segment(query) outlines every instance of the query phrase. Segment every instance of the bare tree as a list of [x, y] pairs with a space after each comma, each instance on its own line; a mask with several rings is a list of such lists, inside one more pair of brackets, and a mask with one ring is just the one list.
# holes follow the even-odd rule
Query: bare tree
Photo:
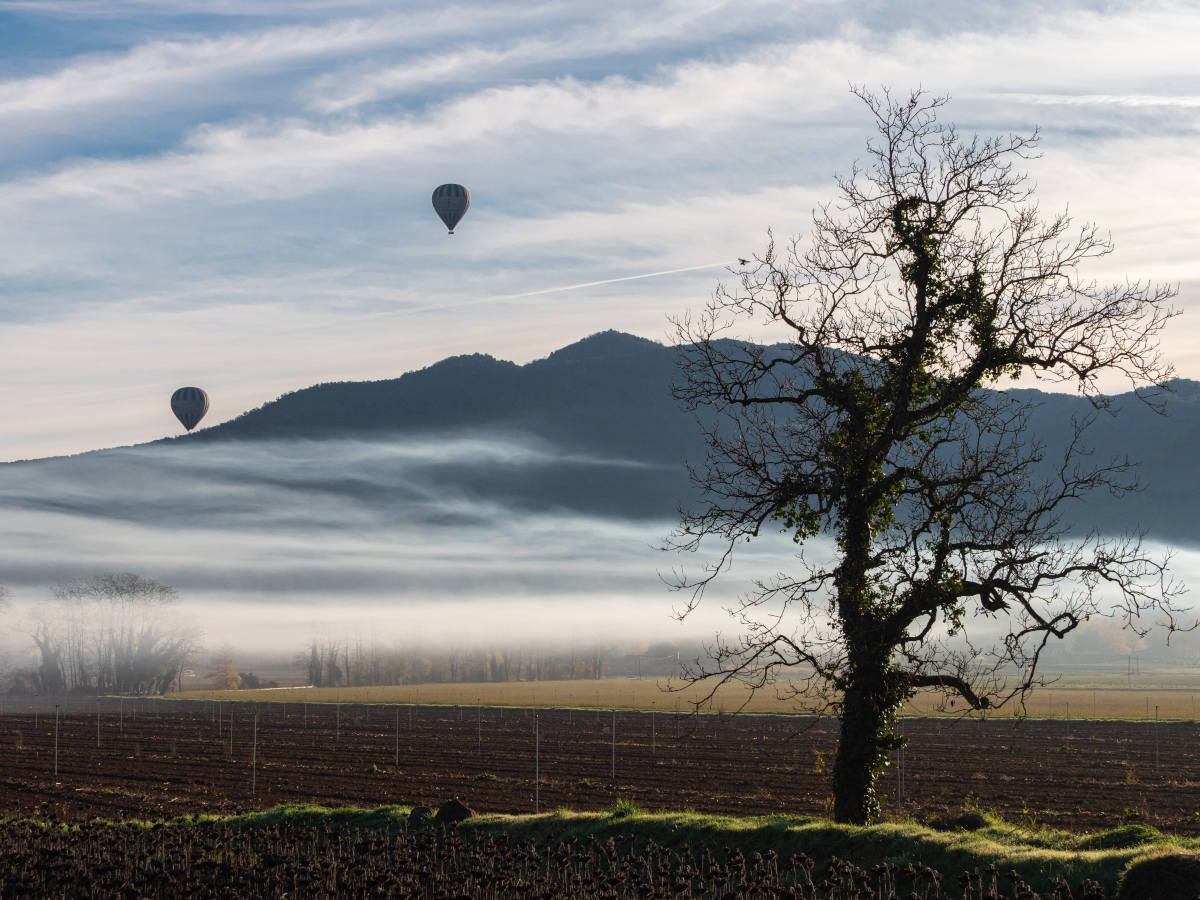
[[223, 642], [211, 656], [206, 676], [215, 688], [223, 690], [235, 690], [240, 687], [242, 680], [241, 676], [237, 671], [238, 662], [234, 646], [228, 642]]
[[89, 578], [60, 581], [50, 587], [53, 599], [35, 608], [30, 632], [43, 658], [38, 676], [44, 691], [76, 690], [155, 693], [165, 691], [178, 681], [184, 668], [195, 662], [200, 650], [200, 628], [176, 610], [180, 599], [175, 589], [130, 573], [97, 575]]
[[[1083, 435], [1094, 416], [1116, 413], [1098, 379], [1121, 375], [1152, 405], [1171, 372], [1158, 353], [1156, 337], [1170, 316], [1173, 290], [1136, 283], [1102, 287], [1081, 278], [1079, 267], [1113, 249], [1091, 226], [1074, 229], [1066, 213], [1043, 220], [1016, 162], [1031, 157], [1038, 138], [966, 139], [936, 120], [944, 101], [916, 93], [903, 100], [856, 91], [874, 115], [880, 137], [868, 144], [868, 163], [837, 180], [841, 200], [816, 212], [810, 241], [795, 240], [782, 252], [772, 241], [733, 287], [720, 286], [702, 313], [676, 321], [683, 376], [676, 397], [696, 413], [708, 445], [707, 462], [691, 473], [705, 500], [684, 515], [668, 546], [690, 552], [716, 540], [720, 554], [697, 574], [675, 573], [689, 614], [740, 543], [780, 529], [801, 545], [822, 536], [833, 557], [826, 564], [800, 554], [799, 574], [763, 580], [734, 609], [742, 635], [718, 642], [688, 676], [774, 688], [840, 718], [840, 738], [832, 776], [833, 812], [839, 822], [869, 823], [880, 811], [872, 785], [901, 739], [893, 730], [899, 709], [919, 689], [934, 689], [976, 711], [1017, 702], [1040, 681], [1038, 656], [1051, 638], [1061, 638], [1091, 616], [1115, 615], [1142, 634], [1141, 617], [1151, 610], [1175, 630], [1179, 587], [1169, 580], [1166, 558], [1151, 558], [1139, 533], [1071, 535], [1069, 505], [1096, 489], [1119, 494], [1138, 488], [1129, 459], [1092, 460]], [[1027, 430], [1030, 409], [996, 383], [1024, 373], [1073, 387], [1092, 402], [1092, 414], [1076, 422], [1070, 445], [1050, 452]], [[730, 337], [731, 329], [756, 321], [788, 335], [786, 343], [768, 348]], [[783, 672], [807, 676], [784, 685]]]

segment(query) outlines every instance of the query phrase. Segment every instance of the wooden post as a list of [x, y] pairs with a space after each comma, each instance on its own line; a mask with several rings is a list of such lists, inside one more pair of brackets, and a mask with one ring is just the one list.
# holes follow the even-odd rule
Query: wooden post
[[255, 793], [256, 789], [256, 760], [257, 726], [257, 711], [255, 711], [253, 723], [252, 768], [252, 797]]

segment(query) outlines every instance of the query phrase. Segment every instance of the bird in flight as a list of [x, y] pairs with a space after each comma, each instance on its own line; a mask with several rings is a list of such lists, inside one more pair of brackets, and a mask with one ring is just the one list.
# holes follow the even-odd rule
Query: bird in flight
[[741, 266], [745, 266], [749, 264], [749, 260], [739, 258], [738, 261]]

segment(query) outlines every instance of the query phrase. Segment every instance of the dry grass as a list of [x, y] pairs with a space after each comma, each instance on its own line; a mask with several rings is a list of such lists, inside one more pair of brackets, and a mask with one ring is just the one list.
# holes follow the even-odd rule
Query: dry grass
[[[666, 680], [609, 679], [601, 681], [518, 682], [471, 684], [435, 684], [332, 689], [290, 688], [250, 691], [194, 691], [169, 695], [182, 698], [267, 702], [352, 703], [485, 706], [632, 709], [672, 711], [690, 711], [690, 704], [703, 698], [708, 688], [692, 687], [676, 692], [666, 691]], [[1045, 688], [1031, 695], [1025, 713], [1032, 718], [1111, 719], [1154, 719], [1155, 711], [1162, 720], [1195, 720], [1200, 689], [1200, 679], [1196, 689], [1131, 688], [1125, 689]], [[759, 713], [796, 713], [800, 708], [794, 700], [781, 698], [772, 690], [761, 691], [751, 698], [745, 687], [729, 685], [720, 689], [708, 710], [731, 712], [743, 707], [745, 711]], [[904, 710], [909, 715], [960, 715], [963, 711], [961, 703], [942, 709], [941, 697], [926, 693], [915, 698]], [[990, 715], [1009, 718], [1015, 711], [1008, 706]]]

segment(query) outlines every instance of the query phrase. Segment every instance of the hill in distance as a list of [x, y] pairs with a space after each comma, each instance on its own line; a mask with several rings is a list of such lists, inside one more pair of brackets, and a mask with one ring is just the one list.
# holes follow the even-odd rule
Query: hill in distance
[[[430, 491], [448, 490], [527, 509], [557, 509], [630, 518], [674, 518], [677, 507], [695, 500], [684, 465], [703, 461], [704, 448], [692, 416], [681, 411], [671, 395], [671, 379], [679, 377], [675, 349], [631, 335], [610, 331], [596, 334], [523, 366], [480, 354], [453, 357], [395, 379], [321, 384], [291, 393], [225, 423], [187, 435], [154, 443], [165, 452], [228, 443], [266, 447], [297, 439], [307, 442], [418, 439], [437, 442], [468, 438], [530, 442], [548, 451], [530, 464], [442, 462], [422, 469]], [[1200, 503], [1200, 481], [1194, 461], [1200, 441], [1200, 382], [1178, 380], [1161, 416], [1131, 395], [1119, 397], [1119, 414], [1099, 413], [1086, 437], [1099, 459], [1125, 455], [1142, 462], [1137, 474], [1145, 489], [1120, 500], [1095, 494], [1072, 508], [1066, 517], [1079, 529], [1096, 528], [1111, 534], [1141, 526], [1156, 540], [1191, 546], [1200, 542], [1194, 511]], [[1037, 403], [1030, 430], [1046, 445], [1051, 462], [1070, 438], [1072, 417], [1095, 414], [1088, 402], [1075, 396], [1025, 390], [1014, 392]], [[360, 492], [378, 503], [387, 501], [372, 485], [333, 483], [327, 480], [320, 489]], [[123, 451], [102, 451], [101, 457], [115, 460]], [[20, 464], [38, 468], [51, 460]]]

